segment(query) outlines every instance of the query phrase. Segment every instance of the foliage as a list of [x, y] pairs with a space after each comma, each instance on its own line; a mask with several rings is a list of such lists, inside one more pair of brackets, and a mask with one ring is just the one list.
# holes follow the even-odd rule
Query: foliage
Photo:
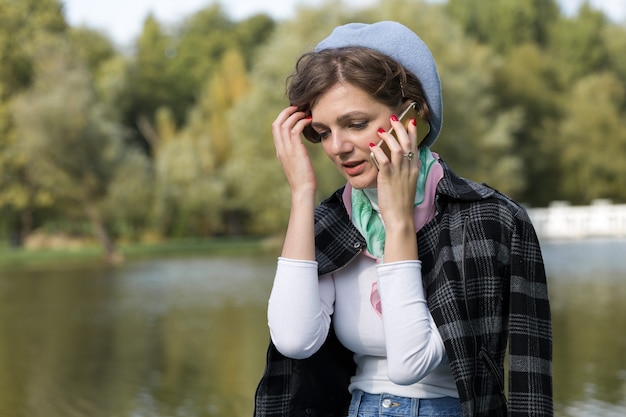
[[106, 196], [117, 167], [122, 165], [124, 153], [120, 141], [123, 136], [122, 128], [107, 117], [106, 110], [98, 104], [89, 73], [72, 49], [70, 44], [61, 38], [51, 38], [41, 41], [33, 62], [36, 75], [32, 87], [16, 98], [14, 104], [14, 113], [19, 141], [17, 148], [25, 159], [25, 169], [32, 185], [46, 190], [54, 205], [65, 206], [68, 213], [83, 213], [93, 224], [94, 230], [108, 254], [112, 255], [114, 250], [100, 206]]
[[2, 84], [1, 94], [3, 98], [12, 94], [29, 85], [33, 74], [32, 63], [32, 56], [34, 43], [38, 37], [48, 34], [60, 34], [65, 32], [67, 26], [61, 12], [62, 8], [60, 2], [56, 0], [0, 0], [0, 60], [2, 64], [0, 68], [0, 80]]
[[626, 109], [626, 88], [612, 73], [600, 73], [587, 76], [579, 81], [572, 90], [565, 106], [565, 116], [556, 137], [561, 151], [559, 156], [560, 170], [567, 174], [563, 176], [562, 187], [563, 197], [575, 203], [584, 203], [598, 198], [621, 199], [626, 195], [626, 165], [622, 163], [611, 163], [611, 159], [620, 159], [620, 155], [626, 155], [626, 121], [619, 109]]
[[[234, 22], [218, 4], [210, 5], [168, 26], [148, 14], [133, 51], [118, 52], [104, 34], [85, 27], [67, 28], [59, 0], [0, 0], [0, 192], [0, 235], [21, 230], [22, 235], [51, 224], [73, 231], [72, 223], [91, 219], [93, 229], [128, 241], [171, 237], [272, 234], [283, 230], [289, 211], [289, 189], [275, 156], [270, 127], [278, 112], [288, 104], [284, 94], [285, 81], [300, 53], [311, 49], [336, 26], [352, 21], [398, 20], [418, 33], [432, 50], [442, 79], [445, 117], [442, 133], [433, 147], [459, 174], [489, 184], [529, 205], [544, 205], [555, 199], [584, 204], [601, 197], [626, 202], [626, 172], [621, 161], [626, 153], [626, 57], [626, 29], [585, 2], [575, 16], [561, 16], [556, 0], [452, 0], [441, 2], [390, 0], [352, 10], [340, 2], [327, 2], [319, 6], [300, 5], [295, 16], [279, 23], [262, 14]], [[316, 145], [307, 144], [317, 173], [320, 201], [345, 182]]]
[[601, 12], [591, 9], [588, 4], [584, 3], [576, 19], [562, 19], [553, 26], [549, 44], [549, 51], [563, 66], [561, 67], [562, 75], [568, 83], [593, 72], [607, 70], [608, 52], [603, 38], [603, 34], [607, 26], [607, 19]]
[[[523, 116], [522, 122], [513, 133], [513, 151], [521, 161], [523, 170], [518, 173], [518, 178], [525, 178], [522, 186], [513, 193], [518, 198], [535, 205], [543, 205], [549, 203], [554, 197], [553, 192], [558, 186], [558, 171], [553, 163], [559, 150], [548, 139], [546, 132], [547, 127], [559, 122], [561, 116], [563, 95], [565, 89], [560, 81], [559, 69], [555, 61], [544, 51], [534, 44], [525, 44], [514, 48], [507, 56], [502, 59], [496, 68], [494, 82], [491, 88], [496, 95], [496, 107], [503, 111], [519, 111]], [[509, 181], [504, 176], [503, 181]], [[536, 186], [543, 183], [543, 187]]]
[[18, 140], [11, 115], [11, 101], [14, 96], [30, 86], [34, 75], [33, 60], [37, 43], [42, 37], [63, 35], [66, 31], [67, 26], [62, 14], [62, 8], [60, 2], [56, 0], [0, 0], [0, 184], [0, 227], [13, 228], [14, 234], [23, 236], [34, 228], [33, 210], [37, 207], [48, 206], [50, 202], [49, 195], [35, 186], [25, 166], [27, 158], [15, 147]]
[[[140, 126], [141, 134], [135, 138], [140, 142], [152, 140], [145, 130], [146, 123], [153, 124], [156, 110], [163, 107], [169, 107], [177, 126], [181, 127], [186, 124], [188, 115], [199, 99], [199, 92], [206, 81], [214, 72], [219, 70], [223, 56], [235, 50], [242, 55], [246, 68], [251, 68], [255, 49], [259, 45], [269, 36], [274, 26], [273, 21], [266, 16], [258, 15], [238, 23], [233, 22], [224, 12], [218, 4], [202, 9], [188, 17], [176, 29], [168, 30], [151, 15], [146, 18], [142, 32], [136, 43], [136, 52], [128, 67], [128, 84], [133, 86], [127, 91], [129, 100], [124, 109], [126, 123], [133, 128]], [[152, 144], [143, 144], [149, 148]]]
[[518, 45], [526, 43], [535, 43], [541, 46], [545, 45], [549, 37], [549, 29], [558, 17], [558, 6], [556, 0], [449, 0], [448, 9], [450, 13], [463, 27], [466, 33], [484, 43], [491, 45], [497, 52], [505, 52]]

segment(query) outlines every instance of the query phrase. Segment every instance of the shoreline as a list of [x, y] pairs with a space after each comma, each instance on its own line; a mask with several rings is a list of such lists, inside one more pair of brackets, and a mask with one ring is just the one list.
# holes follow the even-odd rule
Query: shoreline
[[555, 201], [546, 208], [528, 208], [527, 210], [539, 239], [544, 241], [565, 240], [569, 241], [601, 238], [610, 239], [626, 239], [626, 204], [615, 205], [605, 199], [599, 199], [586, 206], [573, 206], [566, 202], [560, 201]]

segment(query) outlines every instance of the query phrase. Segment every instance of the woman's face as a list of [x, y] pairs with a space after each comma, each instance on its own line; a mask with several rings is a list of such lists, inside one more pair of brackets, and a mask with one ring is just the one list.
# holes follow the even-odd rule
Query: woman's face
[[325, 152], [353, 188], [359, 189], [376, 187], [378, 171], [370, 158], [370, 143], [378, 144], [380, 140], [377, 132], [379, 128], [387, 130], [391, 127], [390, 117], [393, 113], [392, 109], [374, 99], [362, 90], [348, 83], [338, 83], [319, 98], [311, 110], [312, 120], [311, 125], [320, 136], [322, 146]]

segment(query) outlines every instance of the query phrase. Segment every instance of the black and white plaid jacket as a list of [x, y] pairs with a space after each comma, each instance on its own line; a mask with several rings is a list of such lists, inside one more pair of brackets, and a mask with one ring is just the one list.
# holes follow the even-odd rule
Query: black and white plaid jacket
[[[428, 305], [443, 339], [460, 397], [464, 417], [483, 416], [539, 417], [553, 415], [552, 382], [552, 346], [551, 319], [546, 279], [540, 247], [533, 227], [525, 210], [513, 201], [489, 187], [459, 177], [441, 160], [445, 174], [437, 189], [437, 216], [417, 233], [418, 244]], [[337, 341], [332, 329], [325, 344], [313, 357], [303, 360], [294, 360], [282, 356], [271, 343], [267, 355], [267, 366], [255, 396], [254, 417], [345, 416], [350, 397], [347, 387], [355, 369], [351, 354]], [[336, 271], [351, 261], [365, 246], [365, 241], [349, 220], [342, 202], [341, 188], [316, 208], [316, 253], [320, 275]], [[507, 343], [509, 348], [508, 375], [508, 391], [504, 385], [504, 360]]]

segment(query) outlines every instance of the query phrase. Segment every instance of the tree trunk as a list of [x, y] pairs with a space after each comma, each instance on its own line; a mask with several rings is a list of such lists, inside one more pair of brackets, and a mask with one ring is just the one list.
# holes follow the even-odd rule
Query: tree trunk
[[105, 226], [101, 216], [99, 208], [92, 204], [86, 202], [85, 207], [86, 211], [93, 228], [95, 237], [102, 247], [105, 253], [105, 258], [108, 263], [118, 263], [123, 261], [123, 255], [116, 250], [115, 244]]
[[33, 231], [33, 215], [32, 210], [29, 206], [20, 211], [20, 225], [19, 238], [20, 246]]

